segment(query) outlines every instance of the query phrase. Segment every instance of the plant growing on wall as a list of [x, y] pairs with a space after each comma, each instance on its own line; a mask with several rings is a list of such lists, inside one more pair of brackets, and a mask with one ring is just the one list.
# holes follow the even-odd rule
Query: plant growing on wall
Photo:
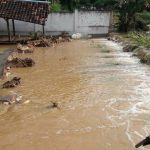
[[61, 10], [61, 4], [57, 3], [54, 3], [50, 5], [50, 11], [55, 12], [60, 12]]

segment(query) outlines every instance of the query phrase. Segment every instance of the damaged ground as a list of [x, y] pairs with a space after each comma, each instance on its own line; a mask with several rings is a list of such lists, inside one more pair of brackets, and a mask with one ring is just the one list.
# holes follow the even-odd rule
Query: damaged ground
[[[9, 80], [6, 79], [10, 76], [12, 67], [13, 68], [20, 68], [33, 67], [36, 63], [31, 57], [25, 57], [26, 53], [29, 56], [29, 53], [32, 58], [32, 55], [36, 49], [37, 51], [36, 47], [54, 47], [54, 46], [63, 42], [69, 42], [71, 41], [69, 36], [63, 35], [64, 36], [52, 37], [41, 37], [36, 40], [32, 40], [24, 42], [25, 44], [18, 43], [14, 49], [10, 49], [3, 51], [0, 55], [0, 75], [1, 79], [4, 79], [8, 81], [6, 81], [3, 83], [2, 88], [14, 88], [20, 84], [21, 82], [20, 83], [21, 78], [19, 77], [13, 77], [13, 78]], [[12, 95], [0, 96], [0, 102], [3, 104], [10, 104], [17, 103], [22, 100], [21, 99], [17, 100], [17, 98], [16, 94], [14, 95]], [[53, 102], [52, 101], [50, 107], [52, 108], [56, 108], [58, 107], [57, 103]], [[23, 55], [23, 59], [22, 57]]]
[[[14, 94], [21, 95], [22, 99], [26, 100], [26, 104], [21, 102], [8, 105], [0, 105], [0, 129], [1, 133], [0, 140], [0, 149], [11, 150], [21, 149], [22, 150], [32, 150], [36, 148], [38, 150], [46, 149], [59, 150], [75, 150], [77, 144], [79, 150], [113, 150], [135, 150], [135, 144], [144, 139], [149, 131], [149, 121], [150, 80], [150, 73], [149, 66], [141, 64], [136, 57], [131, 57], [132, 53], [124, 53], [120, 44], [104, 39], [85, 39], [59, 44], [53, 47], [39, 48], [36, 47], [33, 53], [16, 53], [17, 57], [22, 59], [31, 58], [35, 61], [34, 67], [18, 68], [11, 68], [9, 77], [1, 81], [1, 85], [7, 81], [11, 81], [15, 77], [21, 77], [20, 84], [11, 88], [2, 88], [0, 91], [1, 96], [13, 95]], [[8, 112], [4, 111], [9, 106]], [[150, 147], [142, 148], [144, 150]], [[5, 101], [7, 100], [4, 96]]]

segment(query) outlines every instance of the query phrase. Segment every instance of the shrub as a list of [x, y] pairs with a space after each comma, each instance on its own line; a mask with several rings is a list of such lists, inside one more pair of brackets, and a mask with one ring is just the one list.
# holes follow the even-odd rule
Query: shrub
[[150, 48], [150, 35], [147, 35], [143, 33], [134, 32], [130, 32], [128, 35], [128, 36], [132, 41], [141, 46], [143, 46], [149, 48]]
[[149, 23], [150, 25], [150, 12], [145, 12], [141, 13], [137, 13], [135, 19], [135, 21], [136, 29], [141, 30], [147, 30], [147, 27], [146, 27]]
[[51, 4], [50, 7], [50, 11], [55, 12], [60, 12], [61, 10], [61, 4], [57, 3], [53, 3], [55, 4]]

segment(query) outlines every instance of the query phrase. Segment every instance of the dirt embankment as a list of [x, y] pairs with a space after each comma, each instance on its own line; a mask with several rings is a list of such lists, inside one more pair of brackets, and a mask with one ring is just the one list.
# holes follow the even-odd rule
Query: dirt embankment
[[121, 35], [112, 35], [107, 39], [113, 41], [117, 43], [121, 43], [119, 44], [123, 45], [123, 51], [126, 52], [133, 52], [133, 56], [135, 56], [139, 58], [141, 63], [144, 63], [150, 65], [150, 50], [146, 48], [143, 46], [139, 46], [139, 45], [132, 42], [126, 39]]

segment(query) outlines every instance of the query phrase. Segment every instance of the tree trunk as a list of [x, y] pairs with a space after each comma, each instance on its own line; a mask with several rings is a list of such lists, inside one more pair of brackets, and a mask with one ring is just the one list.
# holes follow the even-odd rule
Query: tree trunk
[[119, 21], [120, 19], [119, 31], [123, 32], [127, 32], [131, 30], [132, 29], [132, 25], [134, 18], [135, 14], [134, 13], [130, 14], [132, 13], [124, 13], [120, 14], [120, 16]]

